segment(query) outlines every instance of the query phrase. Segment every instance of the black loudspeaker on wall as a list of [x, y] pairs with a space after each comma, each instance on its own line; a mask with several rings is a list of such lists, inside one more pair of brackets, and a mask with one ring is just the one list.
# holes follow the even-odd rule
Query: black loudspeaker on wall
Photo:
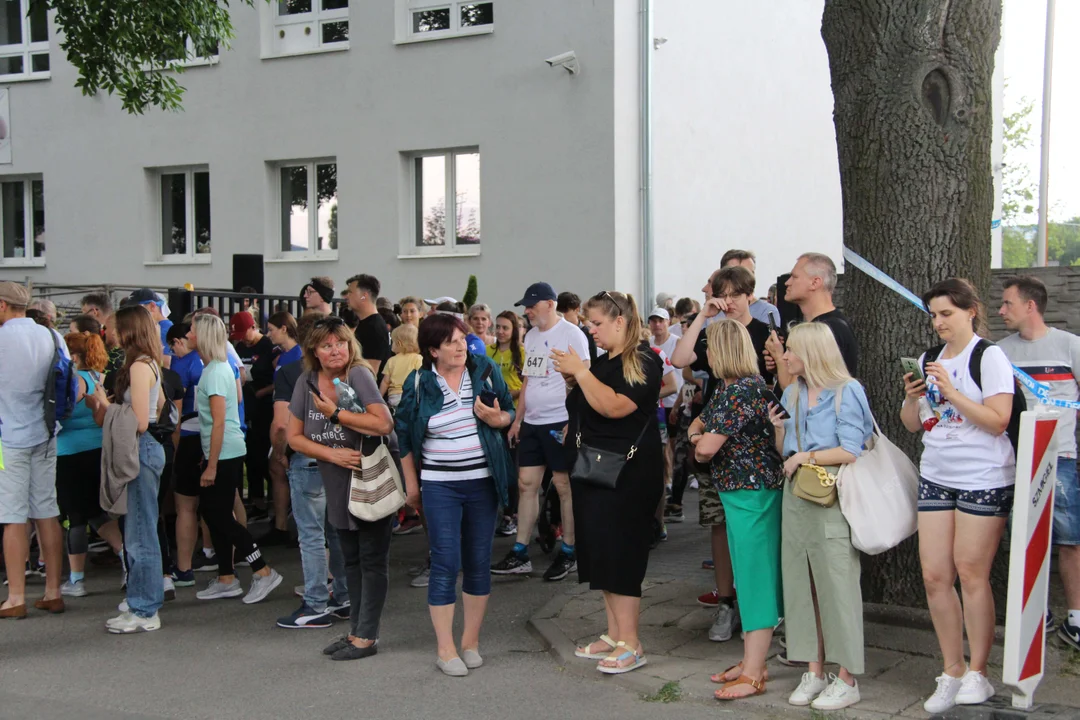
[[264, 293], [264, 267], [263, 254], [233, 254], [232, 292], [238, 292], [245, 287], [253, 288], [257, 294]]

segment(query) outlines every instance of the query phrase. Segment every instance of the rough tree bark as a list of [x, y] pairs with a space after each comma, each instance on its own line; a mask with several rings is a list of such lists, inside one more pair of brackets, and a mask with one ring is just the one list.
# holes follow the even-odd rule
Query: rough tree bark
[[[985, 299], [990, 284], [990, 228], [993, 205], [991, 78], [1000, 31], [1001, 0], [826, 0], [821, 33], [829, 55], [843, 204], [845, 244], [918, 295], [937, 281], [954, 275], [971, 279]], [[922, 444], [899, 423], [898, 412], [903, 396], [899, 357], [916, 356], [935, 341], [927, 316], [861, 272], [851, 268], [845, 273], [844, 306], [856, 330], [862, 352], [860, 374], [882, 429], [916, 459]], [[926, 606], [915, 538], [888, 553], [864, 560], [864, 596], [866, 601]], [[996, 581], [997, 590], [1004, 593], [1004, 583]]]

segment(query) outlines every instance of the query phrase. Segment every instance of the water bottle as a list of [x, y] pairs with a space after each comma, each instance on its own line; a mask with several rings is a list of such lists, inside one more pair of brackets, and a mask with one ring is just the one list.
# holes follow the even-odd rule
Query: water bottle
[[930, 432], [940, 420], [930, 404], [925, 394], [919, 396], [918, 403], [919, 419], [925, 432]]
[[356, 392], [350, 385], [340, 382], [340, 379], [334, 378], [333, 383], [338, 400], [337, 407], [341, 410], [357, 413], [362, 413], [366, 412], [363, 406], [359, 401]]
[[553, 430], [549, 430], [549, 434], [554, 438], [559, 445], [564, 445], [564, 433], [560, 430]]

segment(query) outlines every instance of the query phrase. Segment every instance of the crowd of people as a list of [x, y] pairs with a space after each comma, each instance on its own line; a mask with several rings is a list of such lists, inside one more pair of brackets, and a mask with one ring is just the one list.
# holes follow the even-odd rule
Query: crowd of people
[[[718, 700], [731, 701], [766, 692], [770, 643], [780, 633], [783, 663], [807, 667], [789, 703], [833, 711], [858, 703], [865, 661], [859, 555], [832, 485], [841, 467], [859, 460], [876, 429], [860, 374], [858, 333], [831, 300], [837, 279], [834, 262], [819, 252], [801, 255], [781, 290], [800, 320], [783, 324], [772, 287], [767, 299], [757, 298], [754, 253], [731, 249], [705, 283], [700, 301], [661, 293], [647, 315], [631, 295], [611, 290], [582, 299], [542, 281], [529, 285], [512, 310], [464, 305], [453, 298], [385, 300], [379, 279], [363, 273], [347, 279], [336, 311], [334, 280], [316, 276], [301, 289], [299, 318], [279, 307], [267, 316], [253, 300], [226, 319], [208, 307], [172, 322], [164, 297], [142, 288], [114, 305], [108, 293], [90, 293], [60, 334], [55, 308], [16, 283], [0, 282], [0, 514], [9, 591], [0, 618], [27, 617], [26, 575], [43, 573], [46, 591], [33, 607], [56, 614], [84, 594], [91, 536], [122, 566], [125, 598], [105, 629], [118, 634], [158, 630], [162, 605], [196, 580], [196, 572], [213, 573], [195, 598], [260, 603], [284, 581], [262, 553], [266, 546], [298, 547], [303, 574], [299, 608], [276, 622], [281, 628], [327, 628], [343, 620], [349, 631], [322, 651], [336, 661], [377, 655], [393, 535], [425, 533], [429, 561], [412, 571], [414, 587], [426, 587], [439, 670], [460, 677], [481, 666], [481, 631], [495, 575], [529, 575], [537, 553], [552, 556], [543, 580], [577, 579], [603, 594], [607, 631], [575, 652], [608, 675], [630, 672], [649, 662], [637, 628], [649, 554], [684, 517], [685, 492], [697, 484], [700, 525], [708, 528], [715, 587], [697, 600], [716, 611], [708, 639], [725, 643], [742, 629], [743, 660], [713, 677]], [[944, 666], [924, 709], [933, 713], [988, 700], [995, 692], [986, 673], [996, 618], [989, 572], [1011, 510], [1016, 451], [1007, 432], [1016, 402], [1012, 363], [1049, 385], [1052, 397], [1075, 401], [1080, 393], [1080, 338], [1045, 325], [1046, 289], [1037, 279], [1021, 275], [1006, 283], [999, 313], [1014, 335], [989, 344], [983, 305], [971, 282], [944, 278], [921, 298], [941, 344], [922, 353], [917, 371], [895, 373], [907, 395], [899, 415], [905, 429], [922, 434], [917, 529], [923, 580]], [[1073, 412], [1060, 421], [1053, 535], [1070, 610], [1059, 626], [1049, 615], [1046, 626], [1080, 649], [1080, 502]], [[404, 507], [375, 521], [360, 518], [354, 481], [365, 460], [383, 452], [399, 470]], [[70, 377], [73, 405], [57, 419], [58, 379]], [[458, 639], [453, 633], [459, 573], [464, 624]], [[515, 537], [504, 558], [491, 557], [496, 536]], [[273, 514], [272, 525], [256, 538], [248, 524]], [[251, 568], [246, 591], [236, 568]], [[31, 535], [40, 550], [31, 564]]]

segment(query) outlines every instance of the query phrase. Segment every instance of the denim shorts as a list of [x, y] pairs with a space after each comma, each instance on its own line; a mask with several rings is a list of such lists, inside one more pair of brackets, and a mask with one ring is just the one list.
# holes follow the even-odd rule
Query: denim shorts
[[1055, 490], [1052, 541], [1054, 545], [1080, 545], [1080, 483], [1078, 483], [1077, 458], [1059, 457]]
[[971, 515], [987, 517], [1008, 517], [1012, 509], [1014, 496], [1014, 487], [1010, 486], [981, 490], [962, 490], [941, 486], [920, 477], [918, 508], [919, 512], [948, 511], [954, 510]]

